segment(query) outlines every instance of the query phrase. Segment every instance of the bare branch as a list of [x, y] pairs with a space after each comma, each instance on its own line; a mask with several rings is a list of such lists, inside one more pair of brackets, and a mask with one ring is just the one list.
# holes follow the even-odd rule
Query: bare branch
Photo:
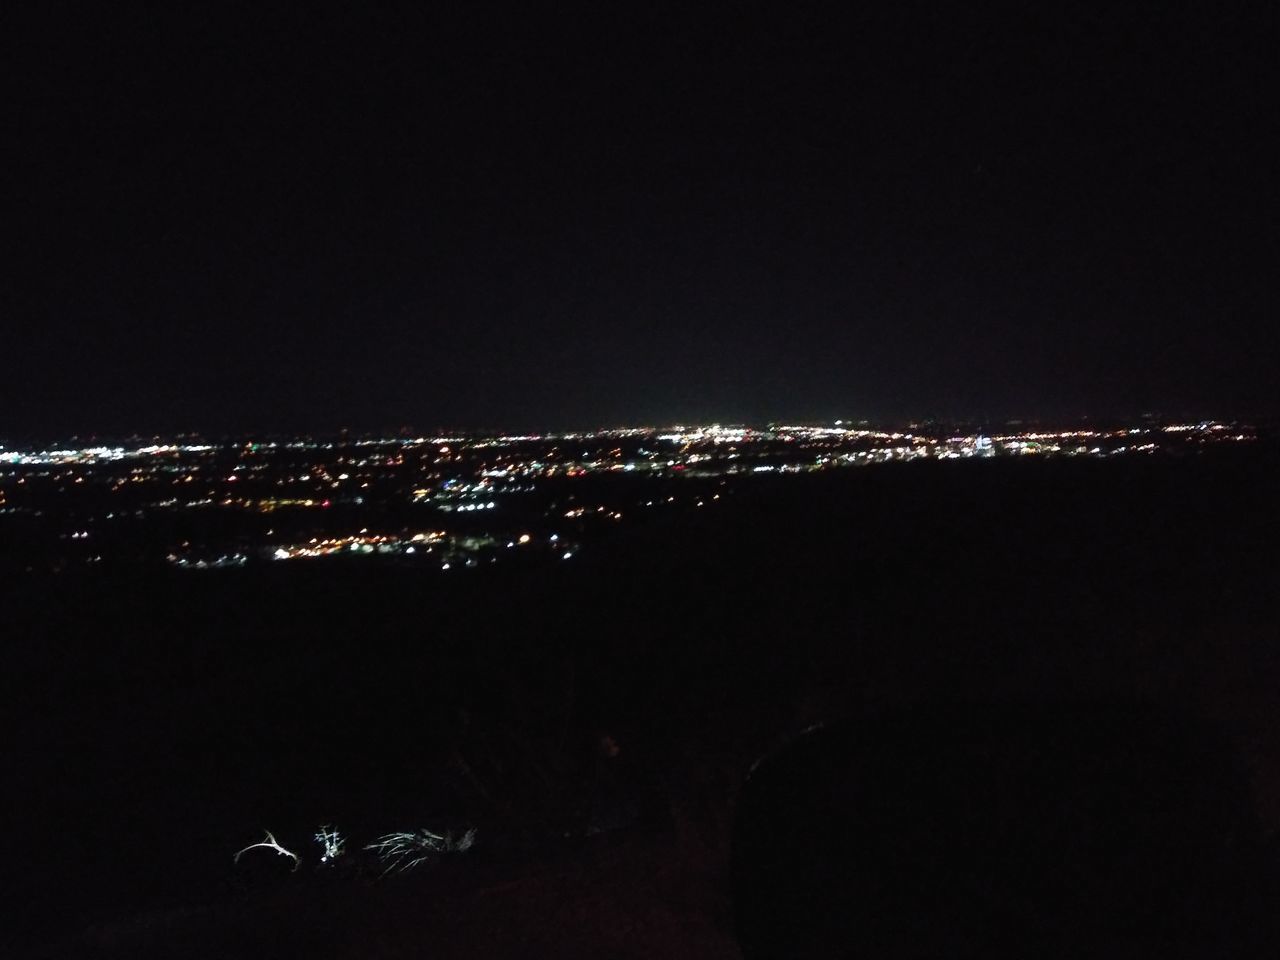
[[237, 863], [242, 855], [252, 849], [261, 848], [273, 850], [278, 854], [291, 858], [294, 862], [292, 870], [296, 871], [301, 862], [298, 856], [280, 845], [270, 831], [264, 830], [267, 840], [247, 846], [235, 854], [233, 861]]

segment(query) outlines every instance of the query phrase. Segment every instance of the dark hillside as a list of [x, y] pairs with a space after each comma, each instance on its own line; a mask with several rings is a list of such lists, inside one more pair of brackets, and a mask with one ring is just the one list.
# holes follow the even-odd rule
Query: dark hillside
[[[929, 700], [1109, 700], [1169, 704], [1220, 727], [1244, 763], [1265, 830], [1280, 829], [1280, 735], [1274, 692], [1279, 689], [1280, 521], [1275, 454], [1259, 449], [1180, 459], [1013, 461], [903, 464], [810, 476], [749, 478], [708, 509], [628, 528], [567, 564], [425, 574], [412, 568], [342, 563], [187, 574], [145, 568], [8, 580], [4, 586], [6, 749], [18, 813], [7, 864], [18, 943], [49, 942], [132, 916], [311, 896], [312, 831], [335, 822], [359, 845], [389, 830], [444, 823], [476, 825], [481, 843], [423, 880], [395, 877], [369, 887], [352, 877], [368, 910], [448, 874], [488, 890], [519, 874], [514, 900], [527, 905], [549, 895], [536, 865], [564, 861], [584, 892], [610, 876], [609, 922], [647, 887], [628, 873], [684, 864], [705, 881], [682, 907], [727, 937], [724, 876], [733, 798], [752, 761], [815, 722]], [[263, 877], [230, 861], [265, 826], [311, 859], [298, 874]], [[142, 925], [118, 942], [121, 957], [169, 942], [170, 925]], [[314, 956], [383, 955], [338, 938]], [[673, 920], [662, 949], [681, 956], [678, 923]]]

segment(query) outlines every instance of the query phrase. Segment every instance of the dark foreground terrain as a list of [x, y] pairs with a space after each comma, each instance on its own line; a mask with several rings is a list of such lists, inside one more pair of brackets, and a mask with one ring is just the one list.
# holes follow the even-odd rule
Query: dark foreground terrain
[[[1269, 841], [1280, 827], [1280, 519], [1275, 450], [1263, 447], [1175, 459], [925, 462], [818, 475], [745, 479], [717, 508], [632, 528], [566, 564], [426, 577], [408, 567], [342, 564], [187, 573], [141, 569], [8, 579], [3, 604], [7, 779], [17, 812], [7, 819], [5, 954], [72, 957], [735, 956], [761, 953], [790, 915], [780, 906], [771, 930], [744, 929], [742, 874], [729, 881], [735, 810], [752, 765], [821, 721], [833, 730], [869, 729], [887, 716], [935, 716], [939, 702], [962, 717], [987, 716], [982, 742], [1024, 737], [1017, 757], [1057, 749], [1044, 740], [1107, 743], [1108, 731], [1027, 737], [1028, 715], [1137, 717], [1133, 745], [1165, 742], [1150, 717], [1172, 717], [1170, 733], [1195, 745], [1125, 789], [1191, 803], [1170, 825], [1220, 818], [1248, 869], [1223, 881], [1267, 902]], [[477, 830], [475, 847], [387, 877], [362, 847], [386, 832], [419, 828]], [[839, 736], [791, 775], [801, 786], [794, 808], [755, 806], [754, 830], [768, 832], [815, 795], [846, 795], [813, 770], [862, 763]], [[937, 815], [936, 764], [924, 772], [901, 829], [963, 830], [963, 819]], [[1076, 797], [1094, 771], [1086, 763], [1039, 769], [1041, 795]], [[1018, 808], [1019, 760], [984, 766], [984, 795]], [[349, 837], [347, 858], [322, 868], [312, 834], [328, 823]], [[881, 728], [914, 758], [938, 738], [915, 722]], [[260, 850], [231, 860], [268, 828], [303, 864]], [[892, 943], [850, 943], [852, 955], [893, 956]], [[1118, 894], [1087, 909], [1139, 910]], [[990, 924], [1018, 911], [998, 893]], [[1189, 781], [1224, 784], [1220, 794], [1181, 790]], [[808, 876], [802, 860], [762, 860]], [[831, 934], [857, 940], [857, 923]], [[831, 809], [794, 816], [841, 818]]]

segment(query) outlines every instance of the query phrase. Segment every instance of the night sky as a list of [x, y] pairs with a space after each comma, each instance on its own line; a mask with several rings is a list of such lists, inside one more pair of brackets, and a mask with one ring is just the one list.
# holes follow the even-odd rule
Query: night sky
[[0, 278], [0, 438], [106, 432], [372, 429], [403, 425], [518, 429], [713, 420], [1121, 415], [1155, 411], [1218, 415], [1276, 413], [1277, 156], [1277, 34], [1274, 6], [1112, 4], [1090, 15], [1069, 4], [957, 4], [924, 15], [890, 3], [828, 18], [776, 3], [772, 16], [694, 15], [684, 6], [597, 4], [588, 12], [517, 15], [476, 4], [301, 5], [275, 16], [256, 4], [203, 4], [183, 12], [43, 2], [38, 23], [10, 23], [5, 142], [5, 268]]

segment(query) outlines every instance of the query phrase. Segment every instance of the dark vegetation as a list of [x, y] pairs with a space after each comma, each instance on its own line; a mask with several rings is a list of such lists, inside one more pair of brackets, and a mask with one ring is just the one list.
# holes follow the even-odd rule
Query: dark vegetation
[[[1280, 826], [1280, 751], [1276, 454], [1263, 446], [1174, 459], [922, 463], [743, 481], [714, 508], [629, 526], [571, 563], [474, 570], [452, 578], [403, 566], [337, 563], [186, 574], [146, 567], [6, 578], [3, 612], [9, 784], [19, 811], [8, 820], [9, 946], [122, 955], [245, 955], [375, 956], [417, 951], [437, 956], [491, 955], [504, 942], [513, 955], [715, 955], [707, 936], [733, 947], [728, 898], [729, 839], [737, 795], [752, 761], [785, 745], [813, 722], [899, 715], [943, 700], [991, 716], [989, 704], [1109, 703], [1165, 711], [1216, 732], [1222, 747], [1194, 751], [1186, 777], [1215, 776], [1219, 759], [1239, 771], [1245, 813], [1262, 845]], [[312, 832], [334, 823], [358, 846], [391, 829], [476, 825], [477, 848], [421, 874], [375, 880], [357, 870], [318, 874]], [[267, 827], [307, 860], [296, 875], [272, 855], [236, 868], [230, 857]], [[189, 911], [237, 910], [236, 938], [182, 940]], [[654, 897], [673, 896], [704, 926], [655, 919]], [[112, 940], [94, 934], [135, 916], [169, 917]], [[682, 870], [678, 896], [653, 878]], [[848, 768], [844, 747], [830, 749], [832, 765]], [[392, 930], [369, 940], [352, 930]]]
[[1275, 954], [1275, 857], [1263, 837], [1235, 751], [1212, 727], [1172, 709], [1147, 704], [1073, 703], [932, 705], [873, 713], [821, 728], [755, 770], [737, 805], [733, 847], [734, 909], [747, 959], [858, 955], [879, 957], [1266, 957]]

